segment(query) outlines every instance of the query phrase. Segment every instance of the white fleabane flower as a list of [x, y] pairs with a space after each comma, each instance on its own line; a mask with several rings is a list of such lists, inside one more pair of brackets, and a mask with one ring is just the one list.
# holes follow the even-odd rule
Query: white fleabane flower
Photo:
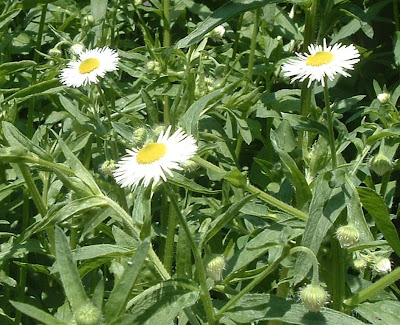
[[172, 170], [183, 170], [179, 164], [185, 162], [194, 156], [198, 148], [195, 140], [192, 136], [188, 135], [180, 128], [170, 135], [171, 127], [170, 125], [166, 131], [161, 133], [156, 142], [147, 144], [140, 149], [135, 148], [125, 150], [128, 155], [122, 158], [116, 165], [116, 169], [113, 173], [117, 183], [122, 187], [132, 186], [134, 190], [140, 184], [147, 187], [152, 180], [156, 183], [161, 179], [166, 180], [166, 174], [172, 176]]
[[80, 87], [80, 86], [92, 83], [98, 83], [99, 79], [100, 78], [104, 77], [105, 73], [117, 70], [118, 66], [119, 57], [116, 51], [107, 47], [97, 48], [80, 52], [78, 60], [68, 63], [66, 68], [63, 69], [60, 76], [62, 83], [70, 87]]
[[309, 53], [300, 54], [296, 52], [297, 58], [290, 59], [281, 66], [285, 77], [292, 77], [291, 83], [297, 80], [303, 81], [308, 78], [309, 79], [308, 88], [314, 80], [321, 82], [322, 86], [324, 86], [324, 77], [327, 76], [332, 81], [337, 73], [347, 77], [351, 76], [345, 70], [347, 69], [352, 70], [354, 69], [353, 65], [361, 60], [359, 58], [360, 54], [354, 45], [345, 46], [340, 43], [335, 44], [332, 46], [327, 46], [325, 38], [323, 41], [323, 45], [311, 45], [308, 47]]

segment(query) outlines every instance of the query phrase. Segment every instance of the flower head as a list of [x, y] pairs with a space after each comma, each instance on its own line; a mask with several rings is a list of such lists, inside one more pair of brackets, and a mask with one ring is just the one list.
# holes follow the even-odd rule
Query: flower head
[[385, 257], [380, 257], [375, 263], [373, 267], [376, 272], [382, 274], [386, 274], [390, 272], [391, 272], [391, 263], [390, 259]]
[[377, 98], [381, 104], [385, 104], [389, 102], [390, 98], [390, 94], [389, 94], [385, 92], [379, 94], [378, 93]]
[[353, 65], [361, 60], [359, 58], [360, 55], [357, 49], [352, 45], [346, 46], [339, 43], [335, 44], [332, 46], [327, 46], [325, 38], [323, 41], [323, 45], [311, 45], [308, 47], [309, 53], [300, 54], [296, 52], [297, 58], [290, 59], [281, 66], [285, 77], [293, 77], [291, 82], [298, 80], [303, 81], [309, 77], [308, 88], [314, 80], [319, 81], [324, 86], [325, 82], [324, 79], [326, 75], [332, 81], [337, 73], [346, 77], [351, 76], [344, 70], [348, 69], [353, 70]]
[[337, 229], [336, 234], [337, 238], [342, 248], [348, 247], [356, 243], [360, 240], [360, 233], [357, 228], [353, 225], [352, 224], [348, 224], [346, 225], [341, 226]]
[[327, 292], [318, 284], [310, 284], [301, 290], [300, 294], [300, 298], [304, 305], [309, 311], [314, 312], [318, 312], [322, 306], [323, 306], [327, 303], [329, 296]]
[[103, 48], [97, 48], [80, 52], [78, 60], [68, 63], [66, 68], [63, 69], [61, 75], [60, 75], [62, 83], [71, 87], [77, 87], [92, 83], [98, 83], [99, 77], [103, 78], [106, 72], [110, 72], [118, 69], [117, 64], [118, 66], [119, 57], [116, 51], [104, 46]]
[[179, 164], [185, 162], [195, 155], [198, 148], [193, 137], [187, 134], [180, 128], [170, 136], [171, 126], [169, 126], [166, 131], [160, 134], [157, 141], [153, 143], [149, 143], [140, 149], [134, 148], [126, 150], [128, 155], [122, 158], [116, 165], [116, 169], [114, 172], [114, 176], [117, 182], [122, 187], [132, 186], [134, 189], [140, 184], [147, 187], [153, 179], [155, 184], [161, 179], [166, 180], [166, 174], [172, 175], [172, 170], [181, 170], [182, 168]]

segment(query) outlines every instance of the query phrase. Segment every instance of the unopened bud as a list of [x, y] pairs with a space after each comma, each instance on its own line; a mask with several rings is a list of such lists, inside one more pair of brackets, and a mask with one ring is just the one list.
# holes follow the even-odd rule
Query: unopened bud
[[181, 163], [180, 165], [186, 170], [189, 172], [192, 172], [198, 169], [199, 165], [199, 164], [194, 161], [193, 161], [189, 159], [189, 160], [186, 161]]
[[49, 50], [48, 53], [51, 57], [61, 57], [62, 53], [61, 50], [60, 50], [56, 48], [53, 48]]
[[391, 263], [390, 259], [384, 257], [380, 257], [376, 262], [373, 267], [376, 272], [382, 274], [386, 274], [390, 272], [391, 272]]
[[380, 153], [379, 153], [372, 159], [371, 163], [371, 167], [372, 169], [377, 175], [382, 176], [386, 173], [392, 170], [392, 163], [384, 154]]
[[151, 73], [155, 73], [157, 74], [161, 72], [161, 66], [159, 62], [154, 60], [153, 60], [146, 62], [146, 68], [147, 72]]
[[77, 44], [73, 44], [70, 48], [71, 53], [75, 55], [79, 55], [85, 48], [85, 46], [81, 43], [75, 43]]
[[342, 226], [341, 226], [337, 229], [336, 234], [338, 240], [342, 248], [348, 247], [358, 242], [360, 238], [360, 234], [358, 230], [354, 225], [350, 224]]
[[115, 161], [113, 160], [107, 160], [102, 164], [101, 168], [100, 168], [103, 173], [104, 174], [109, 176], [113, 176], [113, 172], [115, 169]]
[[368, 263], [366, 259], [360, 257], [353, 260], [353, 268], [356, 270], [361, 271], [365, 270], [368, 265]]
[[386, 92], [382, 93], [381, 93], [377, 95], [377, 98], [381, 104], [386, 104], [390, 99], [390, 94], [386, 93]]
[[309, 284], [308, 286], [302, 289], [300, 293], [300, 297], [304, 305], [309, 311], [314, 312], [318, 312], [322, 306], [323, 306], [327, 303], [328, 297], [329, 297], [327, 292], [319, 285], [313, 284]]
[[135, 7], [136, 6], [142, 5], [143, 1], [144, 0], [135, 0], [134, 3]]
[[215, 40], [219, 40], [222, 39], [226, 31], [224, 27], [221, 25], [220, 25], [216, 27], [210, 32], [209, 36]]
[[209, 277], [216, 281], [218, 281], [222, 280], [223, 275], [223, 271], [225, 267], [225, 261], [224, 257], [220, 255], [215, 255], [213, 254], [206, 258], [205, 262], [206, 272]]
[[102, 314], [100, 309], [90, 302], [88, 302], [88, 303], [81, 307], [75, 314], [75, 320], [77, 325], [99, 325], [102, 317]]
[[89, 14], [89, 15], [84, 16], [82, 22], [82, 26], [85, 27], [89, 27], [89, 28], [93, 26], [95, 22], [95, 20], [93, 16]]
[[145, 128], [143, 127], [139, 127], [141, 128], [137, 128], [133, 133], [132, 139], [135, 146], [141, 147], [145, 142], [147, 138], [147, 132]]

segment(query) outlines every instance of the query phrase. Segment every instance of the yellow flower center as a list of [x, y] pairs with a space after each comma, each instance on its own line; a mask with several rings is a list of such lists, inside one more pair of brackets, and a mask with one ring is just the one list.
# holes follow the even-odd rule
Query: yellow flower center
[[334, 60], [334, 56], [331, 52], [321, 51], [320, 51], [311, 56], [308, 57], [306, 61], [306, 64], [310, 66], [319, 66], [324, 65], [329, 63]]
[[165, 144], [161, 143], [150, 143], [145, 146], [138, 152], [136, 160], [137, 160], [137, 163], [142, 164], [150, 164], [158, 160], [164, 156], [167, 151], [167, 148]]
[[79, 65], [79, 73], [84, 74], [90, 73], [91, 72], [100, 66], [100, 62], [98, 59], [94, 58], [89, 58], [85, 60]]

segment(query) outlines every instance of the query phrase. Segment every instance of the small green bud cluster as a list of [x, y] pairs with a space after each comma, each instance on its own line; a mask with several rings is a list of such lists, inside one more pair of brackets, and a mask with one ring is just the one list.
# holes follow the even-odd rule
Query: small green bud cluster
[[133, 132], [132, 139], [134, 146], [139, 147], [143, 146], [147, 139], [147, 132], [146, 128], [142, 127], [139, 127]]
[[146, 71], [149, 73], [156, 74], [160, 74], [161, 72], [161, 66], [159, 62], [154, 60], [151, 60], [146, 63]]
[[304, 305], [309, 311], [313, 312], [317, 312], [321, 309], [320, 308], [327, 304], [329, 296], [327, 292], [318, 284], [310, 284], [301, 290], [300, 294], [300, 298]]

